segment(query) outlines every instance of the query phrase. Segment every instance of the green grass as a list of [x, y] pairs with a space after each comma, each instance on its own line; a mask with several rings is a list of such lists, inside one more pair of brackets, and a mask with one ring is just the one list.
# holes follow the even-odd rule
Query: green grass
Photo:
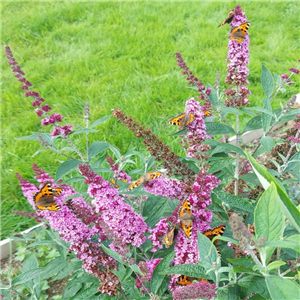
[[[52, 128], [42, 127], [34, 112], [29, 99], [24, 98], [24, 94], [5, 60], [4, 46], [9, 44], [16, 59], [26, 74], [26, 78], [33, 83], [33, 90], [38, 91], [55, 112], [63, 114], [65, 124], [85, 125], [82, 119], [85, 101], [90, 103], [92, 121], [111, 113], [111, 108], [120, 108], [150, 128], [179, 154], [181, 148], [169, 134], [175, 131], [173, 127], [166, 127], [166, 120], [184, 110], [185, 101], [196, 94], [188, 86], [184, 76], [176, 65], [175, 52], [180, 52], [195, 75], [205, 83], [214, 83], [217, 70], [221, 70], [221, 82], [224, 87], [229, 26], [216, 27], [226, 16], [228, 9], [240, 4], [251, 22], [250, 33], [250, 73], [251, 105], [259, 106], [264, 96], [260, 83], [261, 63], [265, 64], [272, 72], [287, 73], [289, 68], [297, 66], [299, 43], [299, 3], [286, 1], [275, 2], [132, 2], [21, 2], [1, 1], [2, 31], [2, 65], [2, 99], [1, 103], [2, 147], [1, 192], [2, 238], [35, 224], [23, 217], [11, 214], [11, 209], [32, 211], [19, 186], [14, 173], [18, 172], [25, 178], [35, 183], [31, 166], [36, 163], [54, 176], [57, 168], [64, 159], [48, 150], [36, 156], [32, 156], [40, 147], [37, 142], [18, 141], [14, 138], [30, 135], [32, 131], [51, 132]], [[143, 149], [139, 140], [113, 118], [98, 128], [100, 132], [91, 134], [90, 140], [107, 141], [119, 147], [123, 153], [133, 147]], [[291, 91], [284, 95], [280, 95], [273, 104], [277, 108], [290, 97]]]

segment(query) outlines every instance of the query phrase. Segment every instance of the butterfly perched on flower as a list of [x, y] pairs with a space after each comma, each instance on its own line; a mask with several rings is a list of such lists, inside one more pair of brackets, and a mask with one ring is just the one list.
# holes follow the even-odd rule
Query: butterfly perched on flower
[[234, 15], [234, 9], [230, 9], [228, 13], [228, 17], [220, 23], [218, 27], [225, 25], [226, 23], [230, 24], [232, 22]]
[[181, 208], [179, 213], [179, 217], [181, 222], [181, 226], [184, 231], [184, 232], [189, 239], [191, 236], [193, 219], [191, 207], [190, 203], [188, 199], [186, 199], [183, 204]]
[[184, 128], [194, 120], [194, 114], [189, 114], [183, 113], [169, 120], [168, 123], [171, 124], [183, 127]]
[[240, 43], [244, 41], [246, 33], [247, 33], [250, 25], [250, 22], [245, 22], [238, 26], [233, 27], [230, 31], [229, 39], [234, 40]]
[[[119, 188], [120, 187], [116, 182], [114, 179], [110, 179], [110, 181], [113, 185], [115, 188]], [[126, 183], [128, 181], [125, 179], [120, 180]]]
[[[207, 230], [202, 233], [209, 238], [211, 241], [214, 237], [218, 236], [222, 236], [225, 230], [226, 226], [227, 225], [222, 224], [212, 229]], [[219, 240], [215, 240], [214, 243], [214, 244], [219, 255], [220, 255], [220, 252], [217, 246], [216, 245], [218, 241]]]
[[128, 190], [131, 190], [141, 185], [142, 184], [146, 183], [150, 181], [163, 175], [163, 173], [162, 172], [154, 171], [153, 172], [149, 172], [143, 175], [137, 180], [132, 183], [129, 187]]
[[51, 183], [45, 183], [43, 187], [39, 191], [34, 194], [33, 199], [35, 202], [37, 210], [38, 209], [43, 210], [57, 211], [61, 208], [55, 203], [54, 196], [58, 196], [61, 192], [62, 190], [61, 188], [57, 188], [53, 189], [50, 184]]
[[176, 282], [177, 285], [182, 285], [184, 286], [189, 285], [193, 283], [193, 281], [197, 280], [198, 282], [200, 281], [205, 282], [209, 282], [206, 279], [202, 278], [188, 277], [190, 276], [185, 275], [181, 275]]
[[173, 225], [168, 233], [165, 234], [163, 238], [163, 242], [165, 243], [166, 247], [169, 247], [173, 242], [178, 232], [176, 227], [177, 226]]

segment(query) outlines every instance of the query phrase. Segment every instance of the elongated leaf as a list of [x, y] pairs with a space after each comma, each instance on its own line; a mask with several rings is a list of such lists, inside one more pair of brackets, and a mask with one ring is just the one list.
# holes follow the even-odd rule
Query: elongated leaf
[[57, 170], [55, 181], [57, 182], [60, 179], [66, 175], [70, 172], [73, 171], [78, 168], [78, 165], [83, 162], [77, 160], [70, 160], [62, 163]]
[[[273, 241], [278, 240], [282, 237], [285, 224], [284, 215], [281, 209], [278, 209], [280, 200], [277, 191], [275, 184], [271, 183], [270, 187], [263, 193], [258, 202], [255, 209], [254, 216], [255, 231], [257, 239], [264, 237], [268, 243], [268, 241]], [[266, 256], [261, 255], [264, 265], [268, 265], [267, 264], [270, 258], [276, 247], [264, 247]], [[259, 252], [262, 254], [262, 251]]]
[[245, 276], [238, 281], [238, 285], [239, 285], [248, 289], [248, 293], [251, 294], [249, 293], [255, 292], [259, 294], [265, 299], [270, 299], [270, 296], [268, 292], [265, 281], [263, 277], [253, 276]]
[[169, 254], [161, 261], [159, 263], [156, 267], [153, 272], [152, 278], [150, 284], [151, 288], [151, 292], [156, 295], [165, 277], [164, 272], [167, 269], [174, 258], [175, 254], [176, 253], [172, 252]]
[[235, 133], [234, 129], [226, 125], [225, 125], [218, 123], [210, 122], [206, 122], [206, 126], [207, 134], [211, 135], [224, 134], [231, 133]]
[[247, 152], [247, 157], [253, 168], [253, 169], [261, 183], [266, 190], [272, 181], [276, 185], [277, 191], [280, 197], [280, 203], [286, 217], [289, 221], [292, 226], [294, 226], [297, 231], [300, 232], [300, 213], [295, 206], [291, 201], [284, 190], [279, 184], [276, 180], [266, 169], [256, 162], [254, 158], [249, 154]]
[[229, 152], [233, 152], [238, 153], [244, 156], [245, 156], [245, 154], [243, 150], [233, 145], [225, 143], [222, 143], [218, 141], [212, 139], [208, 139], [203, 142], [203, 143], [211, 146], [216, 146], [216, 148], [211, 152], [211, 156], [212, 155], [216, 153], [220, 153], [225, 152], [225, 153]]
[[274, 90], [274, 80], [272, 74], [266, 66], [262, 65], [262, 69], [261, 80], [262, 87], [265, 94], [268, 98], [271, 96]]
[[265, 152], [270, 152], [271, 150], [275, 145], [274, 140], [270, 137], [262, 137], [260, 141], [261, 144], [264, 148]]
[[215, 88], [209, 84], [206, 85], [210, 88], [211, 88], [211, 91], [209, 95], [209, 102], [213, 104], [213, 106], [219, 106], [219, 100], [217, 94], [217, 92]]
[[288, 279], [283, 278], [279, 276], [266, 276], [265, 279], [266, 285], [270, 294], [272, 299], [275, 300], [286, 300], [299, 299], [300, 287], [295, 281]]
[[91, 159], [98, 154], [103, 151], [104, 151], [109, 148], [110, 145], [107, 143], [98, 141], [94, 141], [89, 148], [88, 152], [89, 160]]
[[236, 208], [243, 210], [243, 211], [254, 212], [254, 210], [252, 204], [247, 201], [243, 198], [236, 196], [233, 195], [222, 191], [222, 192], [218, 190], [214, 190], [214, 193], [220, 200], [228, 205], [229, 205], [230, 209], [234, 209], [233, 210]]
[[200, 278], [207, 278], [206, 270], [201, 266], [194, 264], [182, 264], [184, 265], [179, 265], [169, 268], [167, 268], [164, 272], [164, 274], [177, 274], [186, 275], [191, 277]]
[[271, 113], [269, 114], [263, 113], [262, 116], [262, 120], [263, 128], [264, 132], [268, 132], [267, 131], [271, 125], [272, 124], [274, 123], [275, 119], [272, 115], [272, 112], [271, 99], [268, 98], [263, 100], [264, 109], [268, 110]]
[[27, 257], [23, 263], [22, 270], [23, 272], [30, 271], [32, 269], [40, 268], [39, 267], [38, 261], [35, 255], [35, 253], [32, 253], [28, 258]]
[[249, 131], [261, 129], [262, 127], [262, 119], [261, 115], [257, 115], [259, 116], [256, 116], [249, 120], [246, 125], [242, 133]]
[[[92, 286], [85, 289], [76, 293], [73, 297], [69, 298], [69, 300], [79, 300], [88, 299], [92, 296], [98, 293], [99, 292], [98, 287], [96, 284], [93, 284]], [[103, 294], [99, 296], [97, 296], [97, 299], [102, 300], [103, 298], [103, 300], [109, 295]]]
[[[291, 237], [290, 237], [286, 240], [280, 240], [268, 242], [267, 241], [266, 246], [275, 247], [285, 248], [292, 249], [299, 253], [300, 253], [300, 235], [295, 235]], [[289, 240], [290, 239], [292, 240]]]
[[112, 116], [109, 115], [107, 116], [105, 116], [100, 118], [91, 124], [89, 127], [92, 128], [106, 121], [107, 120]]
[[274, 269], [276, 269], [280, 267], [281, 266], [286, 265], [286, 262], [280, 261], [274, 261], [272, 262], [267, 266], [267, 270], [270, 271]]

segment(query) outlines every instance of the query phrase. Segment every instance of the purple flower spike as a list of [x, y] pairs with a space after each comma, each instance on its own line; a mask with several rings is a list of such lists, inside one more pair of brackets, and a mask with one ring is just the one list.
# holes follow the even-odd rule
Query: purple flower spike
[[[228, 49], [227, 62], [229, 62], [227, 69], [226, 84], [235, 85], [224, 92], [227, 97], [225, 102], [226, 106], [232, 106], [237, 107], [249, 104], [248, 95], [251, 94], [250, 90], [244, 86], [249, 83], [247, 76], [249, 75], [249, 70], [247, 67], [249, 63], [249, 37], [247, 32], [244, 39], [241, 43], [234, 40], [229, 40]], [[238, 26], [247, 21], [246, 17], [240, 6], [236, 6], [235, 11], [234, 20], [231, 24], [232, 27]]]

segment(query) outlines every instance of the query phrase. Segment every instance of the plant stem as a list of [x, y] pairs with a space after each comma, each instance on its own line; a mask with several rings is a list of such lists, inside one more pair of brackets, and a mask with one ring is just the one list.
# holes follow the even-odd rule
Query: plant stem
[[[234, 173], [235, 180], [234, 193], [237, 197], [238, 193], [239, 185], [239, 166], [240, 154], [238, 153], [236, 154], [236, 158], [235, 175]], [[240, 142], [239, 125], [239, 116], [237, 113], [236, 118], [236, 146], [238, 147], [240, 146]]]

